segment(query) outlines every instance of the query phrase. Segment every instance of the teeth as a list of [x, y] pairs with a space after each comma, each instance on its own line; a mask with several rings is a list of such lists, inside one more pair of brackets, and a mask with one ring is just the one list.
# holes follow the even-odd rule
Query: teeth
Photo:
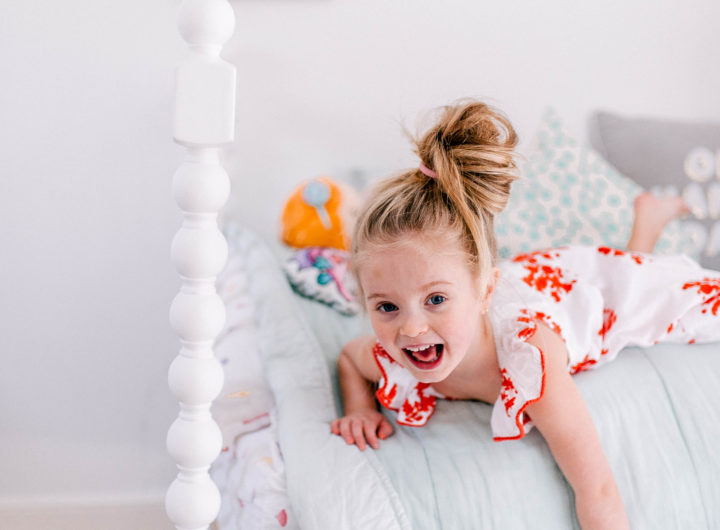
[[431, 347], [431, 345], [424, 345], [426, 346], [422, 346], [415, 348], [411, 347], [407, 347], [406, 349], [413, 352], [423, 351]]

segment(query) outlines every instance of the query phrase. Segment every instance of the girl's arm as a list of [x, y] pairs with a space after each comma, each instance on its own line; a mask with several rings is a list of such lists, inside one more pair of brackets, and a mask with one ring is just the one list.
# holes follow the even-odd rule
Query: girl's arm
[[375, 337], [361, 337], [350, 342], [343, 349], [338, 359], [338, 374], [344, 410], [344, 416], [335, 420], [331, 424], [331, 431], [335, 434], [341, 436], [349, 444], [356, 444], [360, 450], [364, 450], [368, 444], [376, 450], [379, 446], [378, 438], [383, 439], [392, 434], [393, 429], [390, 423], [378, 410], [373, 390], [373, 383], [379, 381], [381, 374], [371, 352], [375, 342]]
[[594, 529], [630, 529], [621, 497], [592, 419], [579, 391], [567, 370], [567, 350], [561, 338], [542, 323], [538, 323], [538, 330], [528, 342], [537, 347], [543, 352], [545, 361], [545, 390], [541, 399], [527, 407], [527, 412], [543, 435], [559, 467], [573, 488], [575, 495], [575, 506], [578, 519], [583, 530]]

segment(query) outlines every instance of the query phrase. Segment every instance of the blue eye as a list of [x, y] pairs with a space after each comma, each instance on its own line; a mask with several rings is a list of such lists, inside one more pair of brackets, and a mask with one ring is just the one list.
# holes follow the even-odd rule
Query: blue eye
[[383, 303], [378, 306], [378, 310], [382, 312], [391, 312], [396, 311], [399, 309], [394, 304], [390, 303]]
[[444, 296], [440, 295], [433, 295], [428, 299], [428, 303], [432, 305], [439, 305], [443, 303], [446, 299]]

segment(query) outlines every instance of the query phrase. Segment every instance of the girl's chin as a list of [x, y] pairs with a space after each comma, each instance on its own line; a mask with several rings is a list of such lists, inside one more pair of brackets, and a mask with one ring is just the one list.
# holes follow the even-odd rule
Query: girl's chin
[[413, 374], [415, 378], [418, 382], [428, 384], [433, 384], [440, 383], [446, 379], [448, 375], [443, 372], [438, 370], [431, 373], [422, 372], [420, 373], [414, 370]]

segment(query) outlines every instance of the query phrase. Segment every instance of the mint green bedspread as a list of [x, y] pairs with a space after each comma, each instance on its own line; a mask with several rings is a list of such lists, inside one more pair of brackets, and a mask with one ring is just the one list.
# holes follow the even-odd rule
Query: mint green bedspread
[[[335, 360], [345, 341], [370, 329], [361, 317], [348, 318], [321, 304], [301, 298], [290, 290], [280, 266], [279, 251], [272, 251], [248, 232], [239, 233], [248, 264], [249, 287], [255, 303], [265, 372], [278, 404], [279, 444], [285, 460], [289, 498], [301, 527], [309, 530], [364, 529], [474, 529], [577, 528], [572, 493], [537, 430], [518, 441], [493, 442], [490, 429], [490, 406], [479, 402], [441, 401], [432, 419], [422, 428], [395, 426], [395, 434], [381, 443], [381, 449], [361, 452], [330, 433], [329, 423], [339, 412]], [[659, 345], [649, 349], [627, 348], [612, 364], [574, 376], [596, 424], [623, 498], [632, 529], [720, 529], [720, 344], [692, 345]]]

